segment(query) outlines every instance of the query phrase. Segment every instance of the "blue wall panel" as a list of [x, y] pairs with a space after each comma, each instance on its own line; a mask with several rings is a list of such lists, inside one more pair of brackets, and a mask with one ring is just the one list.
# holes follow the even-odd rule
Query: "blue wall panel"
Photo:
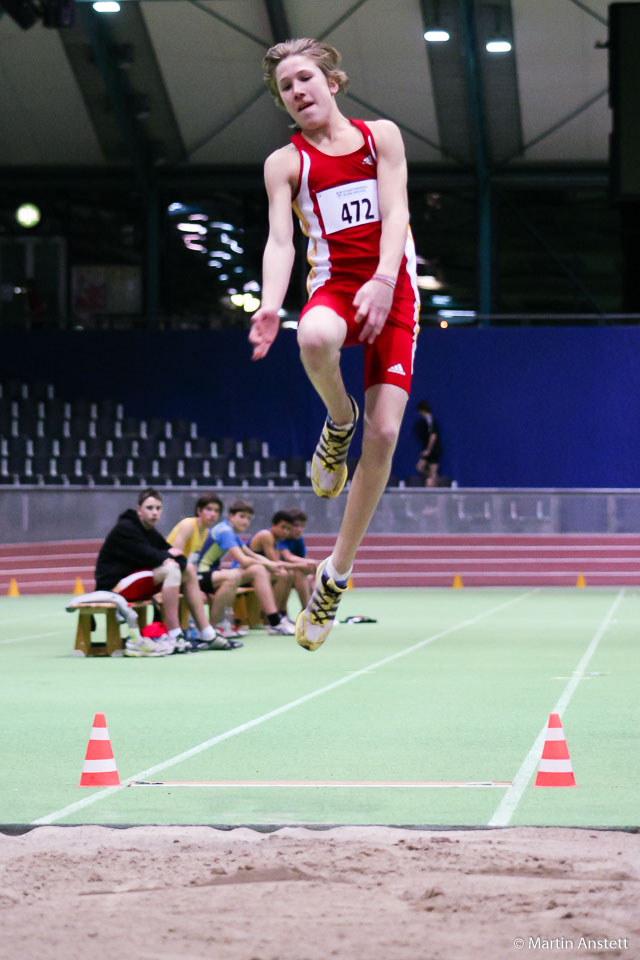
[[[454, 478], [461, 486], [640, 487], [640, 397], [637, 385], [640, 362], [640, 331], [631, 327], [565, 328], [431, 329], [421, 331], [416, 358], [413, 389], [393, 468], [400, 478], [412, 473], [419, 449], [413, 434], [416, 402], [428, 399], [441, 425], [444, 449], [441, 472]], [[267, 359], [252, 364], [245, 331], [214, 331], [3, 334], [0, 377], [53, 381], [59, 397], [115, 398], [124, 402], [127, 415], [196, 419], [203, 436], [256, 436], [268, 441], [274, 455], [311, 454], [324, 413], [300, 365], [294, 332], [282, 331]], [[346, 383], [360, 401], [362, 394], [361, 350], [355, 347], [344, 352], [343, 367]]]

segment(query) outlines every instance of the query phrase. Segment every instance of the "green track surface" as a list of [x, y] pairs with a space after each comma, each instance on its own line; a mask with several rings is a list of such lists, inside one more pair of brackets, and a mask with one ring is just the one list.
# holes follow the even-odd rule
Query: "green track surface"
[[[322, 649], [310, 655], [290, 639], [252, 630], [242, 650], [147, 659], [71, 657], [76, 618], [64, 611], [67, 596], [0, 598], [0, 722], [1, 736], [0, 825], [25, 825], [36, 821], [60, 824], [386, 824], [459, 826], [515, 825], [636, 826], [640, 809], [638, 655], [640, 600], [634, 591], [611, 589], [353, 590], [344, 597], [339, 615], [362, 614], [376, 618], [376, 624], [338, 625]], [[515, 781], [520, 789], [493, 788], [237, 787], [125, 787], [105, 790], [77, 787], [95, 712], [104, 712], [121, 780], [182, 781], [429, 781], [440, 782]], [[534, 788], [537, 758], [527, 780], [521, 768], [558, 703], [578, 788]], [[503, 800], [509, 809], [495, 817]]]

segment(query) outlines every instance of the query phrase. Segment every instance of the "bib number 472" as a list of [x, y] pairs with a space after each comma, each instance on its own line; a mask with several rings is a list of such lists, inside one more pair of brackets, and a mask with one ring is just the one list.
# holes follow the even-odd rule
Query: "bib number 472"
[[342, 206], [341, 218], [343, 222], [349, 225], [356, 225], [363, 222], [376, 219], [372, 211], [372, 206], [370, 200], [366, 198], [355, 199], [348, 202], [344, 202]]

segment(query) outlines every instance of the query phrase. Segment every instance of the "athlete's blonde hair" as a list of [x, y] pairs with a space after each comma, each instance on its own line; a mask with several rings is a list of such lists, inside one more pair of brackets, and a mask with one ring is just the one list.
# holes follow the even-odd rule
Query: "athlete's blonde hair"
[[275, 75], [278, 65], [289, 56], [299, 55], [308, 57], [314, 60], [325, 75], [328, 81], [333, 80], [338, 84], [338, 92], [343, 93], [349, 84], [349, 79], [345, 72], [338, 68], [342, 57], [335, 48], [318, 40], [306, 38], [299, 38], [285, 41], [277, 44], [270, 48], [263, 60], [263, 74], [264, 80], [278, 107], [285, 109], [278, 87]]

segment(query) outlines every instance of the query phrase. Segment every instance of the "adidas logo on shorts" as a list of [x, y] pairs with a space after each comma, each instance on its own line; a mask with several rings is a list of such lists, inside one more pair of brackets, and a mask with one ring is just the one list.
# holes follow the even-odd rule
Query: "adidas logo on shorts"
[[401, 364], [397, 363], [388, 368], [387, 372], [403, 376], [407, 376]]

